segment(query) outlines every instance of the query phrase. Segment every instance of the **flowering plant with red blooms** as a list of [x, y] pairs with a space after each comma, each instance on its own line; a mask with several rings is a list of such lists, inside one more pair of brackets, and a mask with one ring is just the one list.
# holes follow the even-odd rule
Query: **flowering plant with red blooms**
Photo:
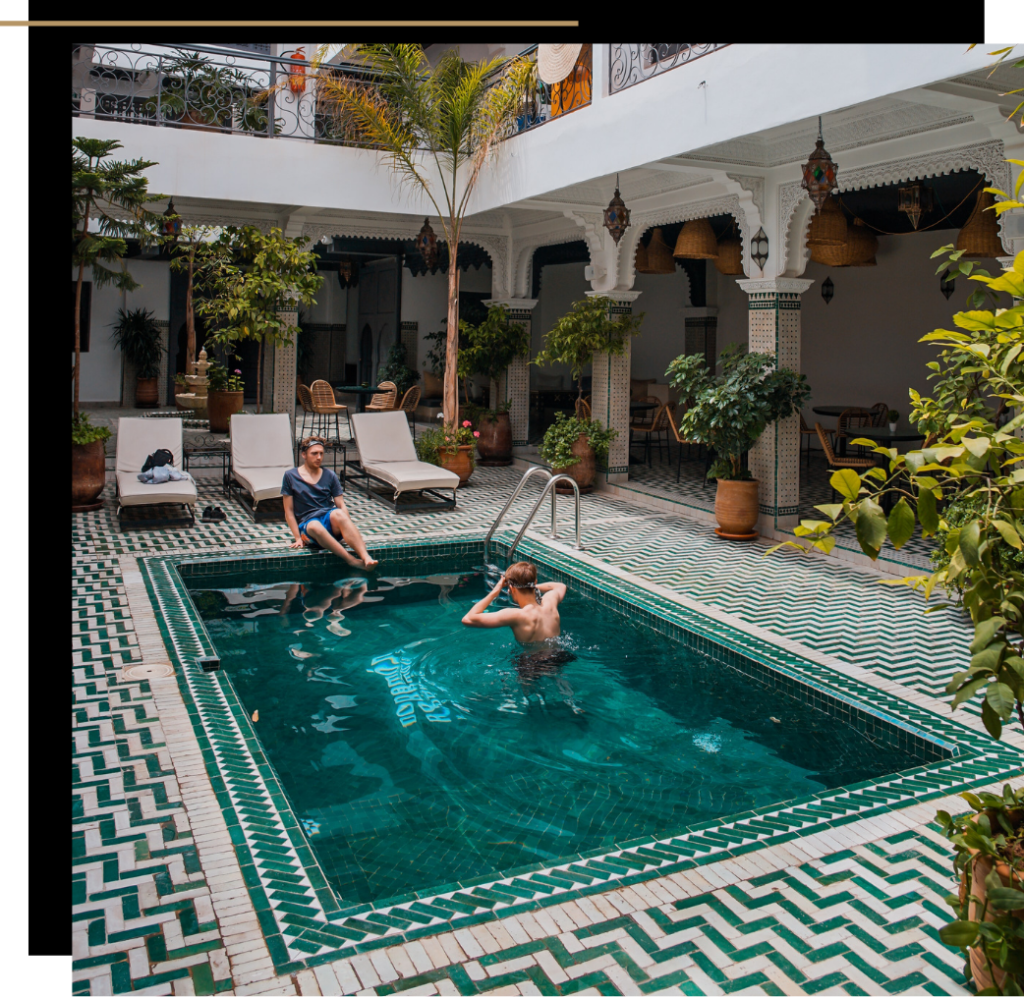
[[440, 455], [456, 456], [459, 446], [473, 445], [480, 434], [472, 429], [472, 422], [466, 419], [461, 424], [451, 428], [441, 426], [422, 431], [415, 442], [417, 453], [421, 460], [438, 465], [441, 463]]

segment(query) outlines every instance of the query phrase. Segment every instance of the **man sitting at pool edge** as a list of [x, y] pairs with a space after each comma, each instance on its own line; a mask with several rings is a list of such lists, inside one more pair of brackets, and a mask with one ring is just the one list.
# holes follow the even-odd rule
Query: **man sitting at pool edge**
[[[561, 631], [558, 605], [566, 595], [566, 585], [556, 582], [537, 584], [536, 565], [521, 561], [510, 565], [490, 593], [472, 607], [462, 619], [463, 625], [487, 628], [510, 626], [519, 643], [530, 644], [560, 636]], [[484, 612], [506, 584], [517, 607], [499, 610], [493, 613]]]
[[[285, 472], [282, 484], [282, 491], [285, 519], [293, 537], [290, 548], [310, 547], [315, 550], [322, 548], [329, 550], [353, 566], [370, 570], [379, 563], [368, 555], [362, 536], [352, 521], [342, 497], [343, 487], [334, 471], [321, 466], [324, 454], [323, 440], [316, 437], [307, 437], [301, 441], [299, 449], [304, 463]], [[357, 553], [355, 558], [339, 541], [343, 540]]]

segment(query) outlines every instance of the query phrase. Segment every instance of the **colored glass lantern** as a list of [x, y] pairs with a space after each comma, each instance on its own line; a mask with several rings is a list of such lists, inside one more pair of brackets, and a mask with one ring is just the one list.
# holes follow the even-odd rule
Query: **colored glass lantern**
[[836, 177], [837, 165], [825, 149], [821, 129], [821, 118], [819, 115], [819, 134], [815, 148], [808, 160], [802, 167], [803, 175], [801, 186], [808, 191], [809, 196], [815, 205], [816, 211], [820, 211], [826, 199], [836, 187]]
[[914, 230], [917, 230], [921, 216], [934, 209], [934, 194], [933, 189], [917, 182], [906, 187], [898, 188], [898, 210], [908, 216]]
[[414, 242], [415, 247], [422, 257], [427, 267], [431, 269], [436, 265], [438, 257], [438, 245], [437, 238], [426, 217], [424, 223]]
[[167, 208], [163, 214], [164, 221], [161, 226], [161, 231], [164, 236], [170, 238], [172, 242], [176, 242], [180, 233], [182, 222], [175, 209], [172, 196], [169, 200]]
[[608, 206], [604, 211], [604, 225], [612, 236], [613, 240], [617, 244], [630, 223], [630, 211], [625, 205], [620, 195], [617, 174], [616, 179], [616, 186], [613, 197]]

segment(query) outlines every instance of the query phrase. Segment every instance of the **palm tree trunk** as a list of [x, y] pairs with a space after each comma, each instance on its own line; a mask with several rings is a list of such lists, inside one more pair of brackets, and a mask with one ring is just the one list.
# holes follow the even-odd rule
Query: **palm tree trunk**
[[[75, 292], [74, 315], [74, 359], [73, 382], [73, 413], [76, 421], [79, 415], [80, 375], [80, 364], [81, 296], [84, 274], [85, 263], [84, 258], [80, 264]], [[86, 203], [83, 225], [83, 237], [87, 234], [89, 219], [89, 205]]]
[[448, 307], [443, 409], [445, 427], [452, 428], [457, 424], [458, 412], [457, 377], [459, 304], [458, 300], [459, 274], [456, 258], [457, 247], [450, 247], [448, 279]]

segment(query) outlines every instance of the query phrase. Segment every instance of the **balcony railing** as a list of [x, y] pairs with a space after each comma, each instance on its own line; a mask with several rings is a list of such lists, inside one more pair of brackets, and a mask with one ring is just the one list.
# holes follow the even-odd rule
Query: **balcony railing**
[[[584, 44], [577, 59], [572, 72], [561, 82], [548, 85], [536, 78], [510, 131], [511, 135], [539, 126], [591, 103], [592, 97], [592, 44]], [[537, 56], [537, 46], [533, 45], [519, 54], [535, 63]]]
[[727, 43], [684, 44], [680, 43], [614, 43], [609, 46], [609, 93], [615, 93], [657, 75], [691, 62], [718, 49], [725, 47]]

